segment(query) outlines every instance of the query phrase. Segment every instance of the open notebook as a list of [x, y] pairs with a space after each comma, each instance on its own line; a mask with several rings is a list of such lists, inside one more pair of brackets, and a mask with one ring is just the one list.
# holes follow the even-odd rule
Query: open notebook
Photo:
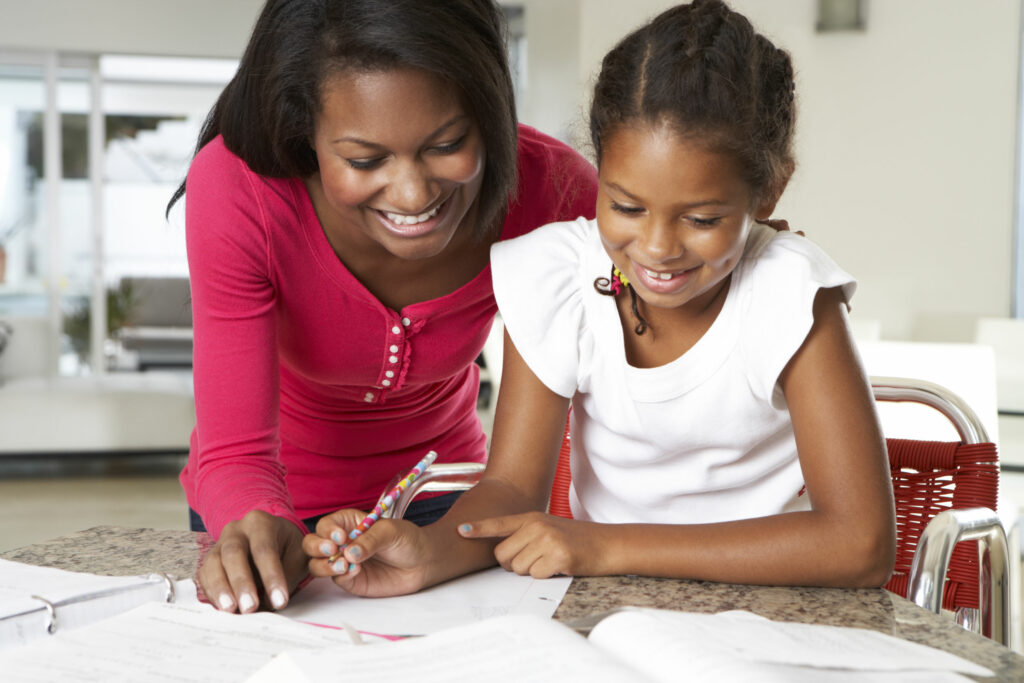
[[312, 683], [375, 683], [399, 671], [420, 683], [438, 683], [456, 680], [484, 680], [490, 683], [521, 683], [555, 681], [560, 683], [704, 681], [837, 683], [859, 681], [902, 683], [939, 683], [969, 680], [957, 672], [990, 677], [990, 670], [945, 652], [869, 630], [771, 621], [748, 612], [728, 612], [711, 615], [648, 609], [624, 609], [601, 619], [586, 638], [558, 622], [525, 615], [499, 617], [417, 638], [365, 648], [328, 649], [283, 652], [248, 679], [247, 683], [307, 682]]

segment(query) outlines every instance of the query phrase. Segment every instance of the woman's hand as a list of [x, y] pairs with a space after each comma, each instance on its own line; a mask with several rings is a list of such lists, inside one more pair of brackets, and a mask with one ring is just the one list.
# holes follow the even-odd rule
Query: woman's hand
[[244, 613], [256, 610], [259, 605], [280, 609], [287, 604], [290, 594], [305, 576], [306, 556], [302, 549], [302, 533], [292, 522], [259, 510], [253, 510], [244, 517], [225, 526], [217, 542], [207, 554], [197, 574], [199, 584], [209, 600], [221, 610]]
[[349, 532], [363, 520], [366, 513], [348, 508], [326, 516], [318, 522], [315, 534], [308, 534], [303, 540], [302, 548], [309, 557], [308, 569], [314, 576], [331, 578], [340, 587], [352, 594], [367, 597], [379, 597], [401, 595], [416, 592], [426, 585], [429, 559], [428, 544], [422, 529], [409, 521], [381, 519], [363, 534], [346, 545], [343, 555], [332, 563], [327, 562], [347, 540]]
[[505, 538], [495, 547], [494, 556], [503, 568], [521, 575], [529, 575], [535, 578], [547, 578], [558, 575], [576, 576], [605, 574], [602, 564], [609, 550], [603, 542], [606, 530], [605, 525], [571, 520], [538, 512], [496, 517], [458, 526], [459, 534], [465, 538]]

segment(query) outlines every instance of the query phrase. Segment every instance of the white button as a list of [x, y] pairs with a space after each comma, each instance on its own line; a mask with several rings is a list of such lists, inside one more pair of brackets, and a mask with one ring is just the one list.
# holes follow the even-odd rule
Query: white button
[[409, 326], [411, 323], [410, 319], [404, 316], [401, 320], [402, 325], [405, 326]]
[[386, 379], [382, 381], [382, 385], [385, 387], [387, 387], [391, 385], [391, 381]]
[[372, 402], [374, 399], [374, 394], [371, 392], [367, 392], [364, 397], [364, 401], [367, 402]]
[[389, 378], [393, 378], [394, 376], [394, 372], [390, 370], [389, 370], [384, 374]]
[[396, 345], [391, 345], [389, 348], [389, 349], [391, 353], [395, 353], [398, 351], [399, 347]]
[[393, 364], [397, 363], [398, 361], [398, 357], [393, 355], [389, 357], [389, 362]]
[[392, 331], [393, 334], [398, 334], [401, 332], [401, 328], [397, 326], [394, 326], [391, 331]]

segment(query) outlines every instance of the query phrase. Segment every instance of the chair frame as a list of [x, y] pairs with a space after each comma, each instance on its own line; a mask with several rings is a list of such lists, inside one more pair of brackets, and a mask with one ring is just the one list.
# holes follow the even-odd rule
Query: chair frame
[[[937, 614], [942, 612], [943, 589], [954, 548], [960, 541], [978, 540], [980, 608], [959, 608], [955, 618], [964, 627], [989, 637], [1004, 645], [1008, 644], [1010, 629], [1009, 557], [1005, 532], [996, 511], [988, 508], [947, 509], [938, 513], [927, 523], [918, 540], [909, 574], [907, 598], [916, 604]], [[870, 377], [875, 401], [920, 403], [935, 409], [950, 421], [964, 444], [982, 444], [990, 442], [984, 425], [970, 407], [954, 393], [939, 385], [922, 380], [888, 377]], [[478, 483], [486, 466], [481, 463], [435, 463], [397, 498], [393, 506], [384, 513], [383, 517], [401, 519], [412, 500], [420, 493], [466, 491]], [[384, 491], [390, 490], [404, 474], [400, 472]], [[563, 442], [563, 456], [567, 450]]]

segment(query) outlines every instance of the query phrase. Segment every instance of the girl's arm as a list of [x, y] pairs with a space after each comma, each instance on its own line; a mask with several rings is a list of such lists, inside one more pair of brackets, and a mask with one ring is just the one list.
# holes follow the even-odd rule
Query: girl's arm
[[[868, 380], [863, 372], [848, 331], [844, 303], [838, 288], [819, 291], [814, 304], [814, 324], [802, 346], [779, 378], [792, 416], [799, 457], [812, 509], [754, 519], [703, 525], [594, 524], [570, 521], [532, 513], [475, 522], [465, 537], [505, 539], [494, 550], [501, 564], [512, 571], [536, 576], [632, 574], [757, 584], [843, 586], [847, 587], [878, 586], [886, 581], [892, 569], [895, 552], [895, 514], [887, 456]], [[494, 468], [506, 478], [520, 455], [508, 443], [494, 453], [500, 457]]]
[[489, 459], [480, 484], [463, 494], [443, 518], [423, 529], [405, 521], [381, 520], [347, 547], [343, 560], [330, 567], [326, 561], [364, 514], [346, 509], [321, 519], [316, 534], [307, 535], [302, 548], [310, 555], [309, 570], [316, 576], [333, 576], [336, 584], [357, 595], [378, 596], [408, 593], [495, 564], [494, 539], [464, 539], [456, 530], [467, 521], [546, 509], [565, 426], [569, 400], [548, 390], [531, 372], [505, 332], [502, 374]]

